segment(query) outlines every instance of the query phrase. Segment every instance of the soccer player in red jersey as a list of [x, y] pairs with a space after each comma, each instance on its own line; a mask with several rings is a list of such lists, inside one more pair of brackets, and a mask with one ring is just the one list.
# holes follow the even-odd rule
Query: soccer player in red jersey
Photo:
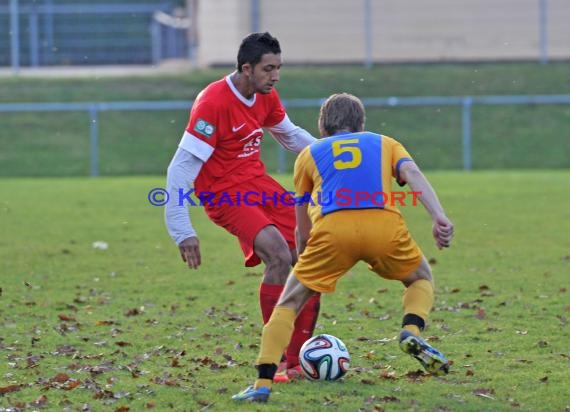
[[[199, 93], [192, 107], [187, 127], [167, 171], [167, 189], [171, 197], [165, 208], [165, 220], [170, 235], [178, 245], [182, 259], [193, 270], [201, 265], [199, 240], [190, 220], [187, 207], [179, 207], [183, 200], [180, 191], [194, 186], [195, 194], [203, 200], [206, 213], [212, 221], [237, 237], [245, 257], [245, 266], [256, 266], [263, 261], [265, 268], [259, 291], [259, 298], [264, 324], [268, 321], [292, 266], [296, 261], [294, 232], [295, 224], [294, 200], [281, 185], [268, 175], [260, 158], [260, 147], [263, 136], [263, 129], [267, 129], [282, 146], [296, 153], [316, 140], [313, 136], [290, 121], [274, 86], [278, 80], [282, 62], [279, 41], [267, 32], [250, 34], [243, 39], [237, 55], [237, 70], [221, 79], [210, 84]], [[292, 339], [286, 351], [286, 364], [281, 365], [281, 369], [286, 368], [277, 381], [299, 376], [298, 355], [301, 345], [312, 336], [319, 309], [320, 296], [316, 295], [305, 307], [297, 319]], [[246, 193], [255, 195], [245, 199]]]

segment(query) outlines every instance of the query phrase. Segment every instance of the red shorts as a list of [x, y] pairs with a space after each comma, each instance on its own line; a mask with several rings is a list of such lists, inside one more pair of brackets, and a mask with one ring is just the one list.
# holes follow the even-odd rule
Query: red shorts
[[260, 264], [262, 260], [255, 254], [253, 246], [255, 238], [262, 229], [269, 225], [275, 225], [286, 241], [290, 249], [295, 249], [295, 220], [294, 197], [293, 192], [288, 192], [276, 181], [268, 175], [264, 175], [227, 190], [221, 193], [217, 193], [210, 201], [203, 199], [206, 214], [216, 224], [224, 228], [238, 238], [245, 258], [245, 266], [250, 267]]

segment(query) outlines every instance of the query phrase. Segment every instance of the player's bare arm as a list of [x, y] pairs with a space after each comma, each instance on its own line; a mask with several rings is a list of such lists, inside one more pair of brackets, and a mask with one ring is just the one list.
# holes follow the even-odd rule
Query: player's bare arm
[[418, 197], [432, 218], [433, 224], [432, 233], [437, 245], [439, 249], [450, 246], [454, 232], [454, 228], [453, 224], [446, 215], [444, 210], [433, 188], [427, 179], [414, 161], [407, 161], [400, 167], [400, 175], [402, 180], [406, 181], [412, 190], [419, 193]]
[[303, 202], [295, 206], [296, 218], [296, 231], [295, 229], [296, 240], [297, 254], [300, 256], [306, 246], [310, 233], [312, 227], [312, 223], [309, 216], [308, 211], [308, 202]]

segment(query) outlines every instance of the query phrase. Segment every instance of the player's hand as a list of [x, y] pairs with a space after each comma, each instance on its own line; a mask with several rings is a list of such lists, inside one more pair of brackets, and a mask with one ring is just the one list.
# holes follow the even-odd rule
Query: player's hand
[[444, 215], [440, 215], [434, 218], [432, 232], [437, 245], [438, 249], [449, 247], [454, 234], [454, 227], [452, 222]]
[[192, 269], [196, 269], [200, 266], [201, 262], [201, 257], [199, 245], [199, 241], [197, 237], [193, 236], [188, 238], [184, 240], [179, 244], [179, 248], [182, 260], [187, 263], [188, 267]]

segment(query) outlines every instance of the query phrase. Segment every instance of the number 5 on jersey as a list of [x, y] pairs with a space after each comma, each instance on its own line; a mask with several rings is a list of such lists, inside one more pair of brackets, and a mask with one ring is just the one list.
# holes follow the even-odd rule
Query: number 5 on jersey
[[[350, 169], [357, 168], [361, 164], [362, 160], [362, 153], [358, 145], [359, 142], [358, 139], [346, 139], [342, 140], [337, 140], [332, 142], [332, 146], [333, 156], [336, 159], [333, 164], [337, 170]], [[348, 161], [347, 156], [344, 156], [345, 160], [338, 159], [343, 153], [347, 153], [350, 158]]]

